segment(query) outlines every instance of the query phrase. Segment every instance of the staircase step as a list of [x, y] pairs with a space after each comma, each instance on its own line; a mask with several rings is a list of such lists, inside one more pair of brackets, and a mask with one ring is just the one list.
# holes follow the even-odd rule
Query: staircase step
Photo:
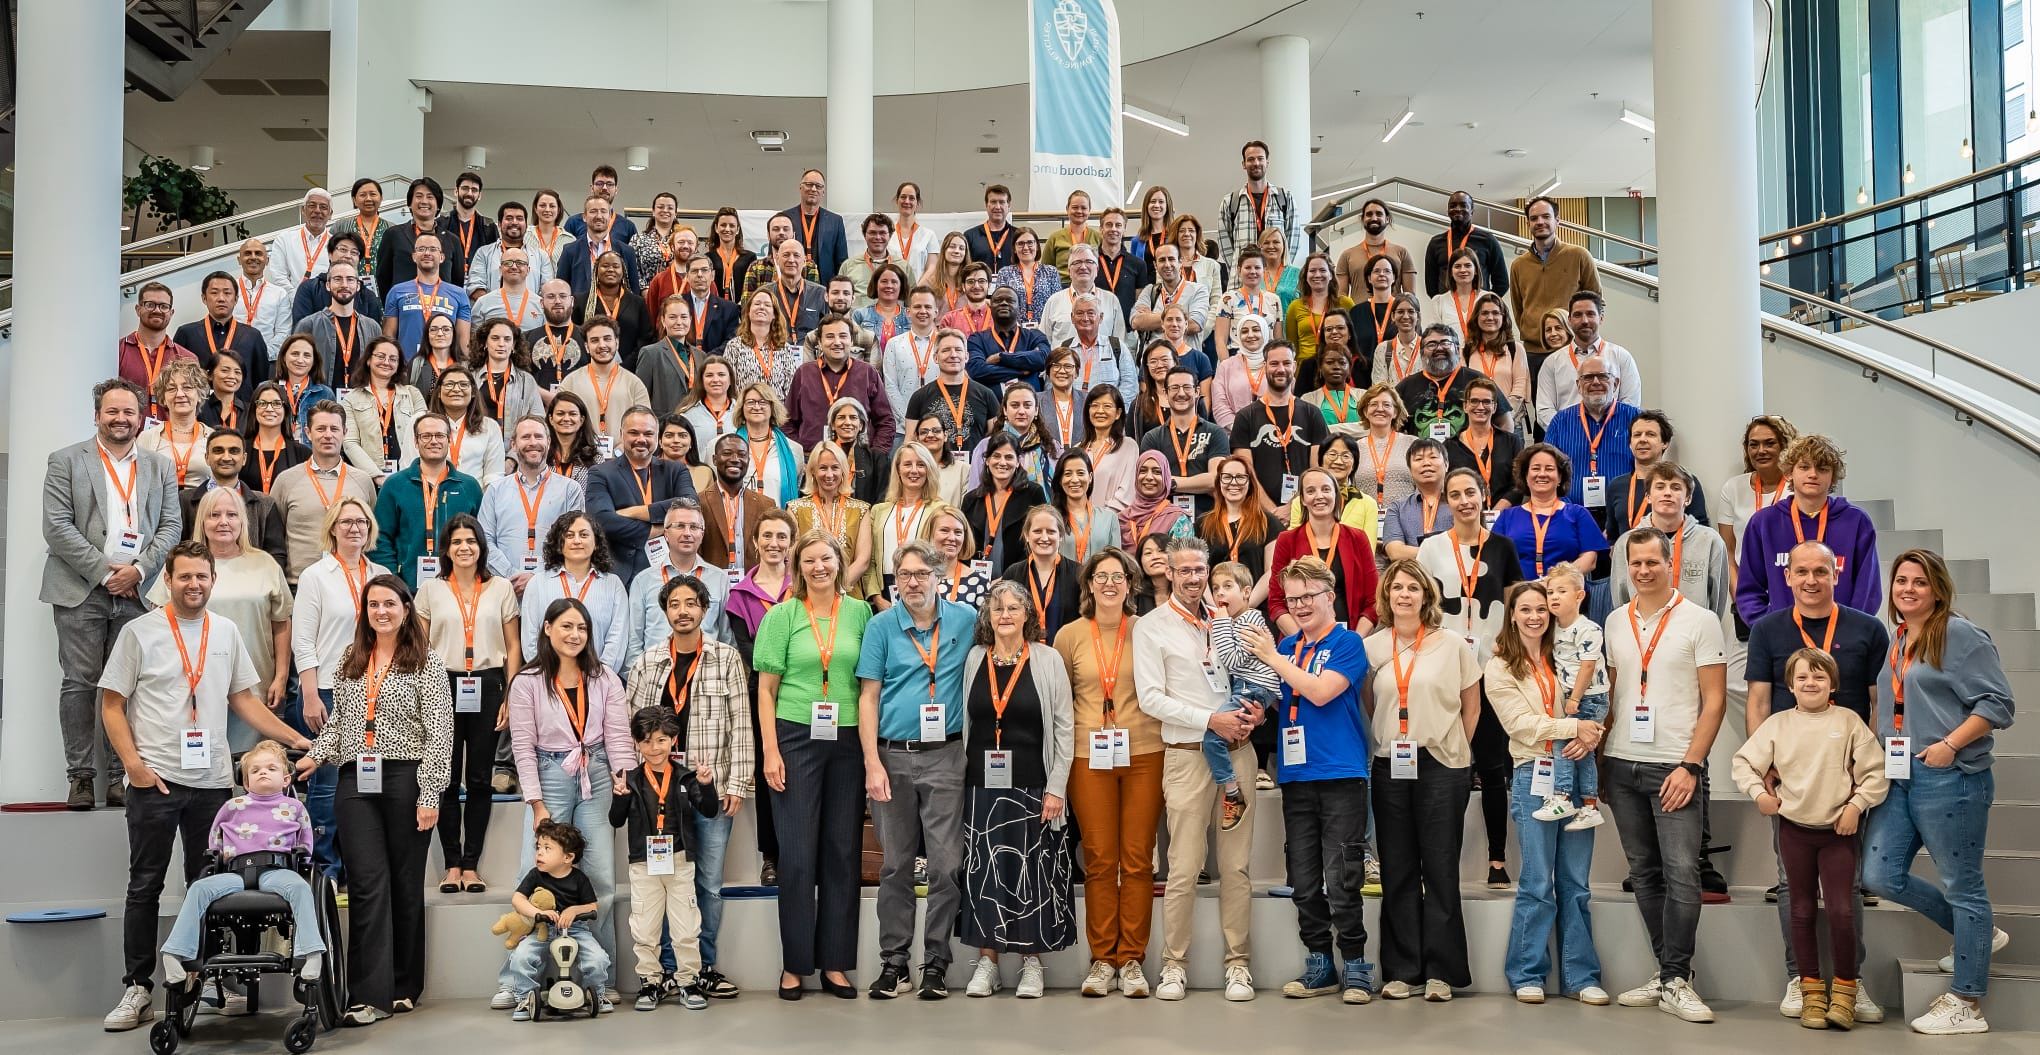
[[[2040, 896], [2040, 851], [1985, 850], [1982, 861], [1985, 888], [2001, 900], [2011, 903], [2030, 902]], [[1938, 874], [1930, 857], [1922, 852], [1915, 861], [1913, 874], [1931, 882], [1939, 883]]]
[[[2016, 724], [2010, 728], [1996, 733], [1998, 749], [1994, 754], [1993, 775], [1996, 795], [2002, 801], [2040, 802], [2040, 752], [2029, 752], [2026, 748], [2007, 749], [2008, 738], [2021, 727]], [[2040, 892], [2036, 892], [2034, 902], [2040, 902]]]
[[[1988, 593], [1990, 589], [1990, 562], [1986, 559], [1953, 559], [1946, 561], [1958, 596], [1962, 598], [1977, 594]], [[1881, 564], [1880, 581], [1888, 585], [1891, 580], [1892, 560], [1900, 551], [1883, 553], [1880, 546], [1880, 555], [1884, 558]]]
[[1943, 532], [1939, 529], [1885, 530], [1880, 527], [1877, 534], [1877, 548], [1880, 555], [1894, 556], [1911, 549], [1926, 549], [1943, 554]]
[[1962, 613], [1989, 631], [1994, 639], [2005, 631], [2035, 630], [2035, 603], [2033, 594], [1984, 593], [1959, 596], [1958, 606]]
[[[1881, 541], [1885, 534], [1897, 530], [1896, 503], [1891, 499], [1871, 499], [1859, 501], [1851, 499], [1851, 503], [1866, 514], [1879, 534]], [[1903, 552], [1894, 548], [1893, 553]]]
[[[2040, 1031], [2040, 968], [1994, 964], [1988, 976], [1989, 992], [1983, 1003], [1983, 1011], [1993, 1034]], [[1946, 992], [1953, 980], [1953, 975], [1941, 972], [1934, 961], [1902, 959], [1899, 963], [1902, 989], [1904, 1018], [1908, 1020], [1924, 1013], [1933, 999]]]
[[2001, 662], [2008, 671], [2016, 670], [2029, 671], [2040, 670], [2040, 630], [2013, 630], [1991, 631], [1992, 642], [1998, 650]]

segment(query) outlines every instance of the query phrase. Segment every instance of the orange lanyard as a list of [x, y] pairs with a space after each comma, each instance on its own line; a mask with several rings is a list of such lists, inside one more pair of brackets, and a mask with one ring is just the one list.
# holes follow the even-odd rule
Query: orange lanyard
[[[1071, 445], [1074, 434], [1074, 416], [1076, 412], [1074, 396], [1067, 400], [1055, 395], [1052, 389], [1049, 393], [1056, 411], [1059, 442], [1058, 449], [1066, 449]], [[1089, 374], [1089, 363], [1085, 373]]]
[[305, 265], [300, 281], [308, 280], [311, 276], [316, 257], [325, 251], [325, 247], [331, 232], [326, 230], [320, 233], [316, 250], [306, 236], [308, 232], [301, 226], [298, 235], [304, 255]]
[[1393, 453], [1394, 441], [1392, 436], [1386, 443], [1384, 449], [1377, 453], [1374, 435], [1370, 429], [1365, 439], [1368, 454], [1377, 483], [1376, 492], [1377, 503], [1385, 502], [1385, 479], [1390, 466], [1390, 461]]
[[1013, 669], [1012, 675], [1002, 690], [995, 665], [987, 664], [988, 681], [994, 712], [994, 750], [1000, 749], [1002, 742], [1002, 726], [1003, 716], [1018, 685], [1021, 675], [1028, 663], [1031, 649], [1022, 652]]
[[[1088, 505], [1083, 509], [1081, 517], [1073, 515], [1071, 524], [1073, 551], [1080, 564], [1084, 560], [1092, 532], [1091, 510]], [[1077, 523], [1080, 518], [1081, 524]]]
[[432, 284], [430, 292], [427, 292], [423, 283], [414, 281], [414, 294], [419, 304], [421, 312], [426, 316], [429, 324], [429, 317], [434, 313], [439, 300], [439, 293], [443, 283], [436, 279]]
[[564, 569], [559, 574], [559, 579], [563, 595], [570, 593], [578, 600], [584, 601], [593, 581], [598, 573], [591, 568], [578, 589], [573, 588], [569, 575]]
[[1330, 541], [1322, 555], [1318, 554], [1319, 547], [1314, 527], [1308, 523], [1304, 524], [1305, 536], [1313, 556], [1318, 556], [1330, 567], [1336, 567], [1333, 563], [1341, 537], [1340, 524], [1335, 521], [1332, 526]]
[[[1454, 371], [1441, 383], [1435, 381], [1431, 382], [1434, 389], [1436, 400], [1442, 412], [1448, 401], [1448, 394], [1459, 375], [1463, 372], [1463, 367], [1455, 367]], [[1605, 433], [1606, 426], [1604, 423], [1603, 429]], [[1428, 373], [1425, 378], [1429, 380]]]
[[1491, 427], [1487, 432], [1485, 440], [1477, 449], [1468, 437], [1473, 430], [1469, 428], [1463, 430], [1458, 437], [1460, 441], [1475, 457], [1476, 467], [1482, 478], [1487, 490], [1492, 491], [1492, 449], [1494, 441], [1494, 433]]
[[[167, 350], [170, 340], [167, 335], [160, 341], [151, 354], [151, 350], [142, 340], [138, 329], [134, 337], [148, 389], [153, 393], [156, 379], [168, 354]], [[149, 404], [153, 415], [159, 406], [152, 397]]]
[[585, 743], [585, 733], [589, 711], [588, 689], [585, 678], [581, 683], [571, 687], [563, 687], [556, 678], [553, 682], [554, 693], [560, 701], [578, 745]]
[[1248, 385], [1251, 399], [1259, 400], [1262, 384], [1262, 375], [1265, 371], [1265, 364], [1262, 371], [1256, 371], [1245, 363], [1244, 352], [1241, 357], [1242, 370]]
[[829, 691], [830, 668], [835, 652], [835, 646], [840, 624], [840, 614], [842, 599], [839, 594], [825, 620], [829, 623], [829, 632], [826, 640], [821, 635], [818, 617], [812, 603], [804, 598], [803, 603], [812, 638], [820, 661], [821, 671], [821, 689], [820, 698], [827, 698]]
[[1194, 423], [1182, 434], [1182, 438], [1179, 442], [1173, 426], [1169, 427], [1168, 436], [1178, 460], [1176, 475], [1189, 475], [1189, 452], [1196, 434], [1196, 427]]
[[[333, 324], [336, 345], [341, 361], [341, 376], [338, 380], [345, 381], [347, 374], [351, 373], [351, 363], [358, 338], [359, 316], [354, 314], [348, 314], [344, 339], [341, 335], [341, 328], [337, 320]], [[295, 410], [295, 399], [292, 406]], [[305, 383], [309, 383], [308, 377]]]
[[1046, 604], [1054, 602], [1055, 587], [1062, 559], [1058, 553], [1046, 580], [1045, 587], [1038, 582], [1032, 560], [1028, 561], [1028, 583], [1039, 624], [1046, 636], [1049, 623]]
[[804, 285], [796, 287], [795, 292], [789, 297], [782, 282], [774, 281], [772, 285], [773, 296], [778, 302], [787, 328], [790, 332], [797, 322], [797, 309], [805, 288]]
[[1194, 614], [1183, 606], [1171, 595], [1170, 605], [1183, 619], [1195, 626], [1200, 633], [1209, 633], [1210, 620]]
[[1900, 622], [1890, 655], [1889, 664], [1892, 674], [1893, 718], [1895, 734], [1903, 735], [1904, 710], [1906, 692], [1906, 679], [1917, 656], [1905, 648], [1906, 637], [1909, 629], [1906, 623]]
[[1398, 725], [1400, 738], [1409, 738], [1409, 700], [1410, 684], [1417, 665], [1417, 656], [1420, 652], [1428, 629], [1421, 623], [1409, 652], [1412, 657], [1407, 671], [1402, 662], [1403, 650], [1398, 648], [1399, 635], [1392, 627], [1390, 645], [1391, 659], [1398, 695]]
[[599, 289], [591, 289], [590, 296], [609, 318], [613, 320], [619, 317], [624, 291], [620, 288], [613, 299], [605, 300]]
[[1650, 662], [1661, 639], [1670, 622], [1671, 613], [1684, 598], [1675, 589], [1670, 602], [1660, 612], [1660, 623], [1645, 647], [1634, 603], [1628, 606], [1627, 615], [1633, 638], [1641, 653], [1639, 664], [1639, 704], [1647, 698]]
[[379, 214], [357, 218], [357, 232], [363, 240], [365, 255], [372, 259], [374, 255], [376, 234], [380, 224]]
[[[1818, 648], [1831, 656], [1833, 652], [1832, 646], [1841, 618], [1838, 605], [1830, 615], [1828, 625], [1823, 635], [1823, 639]], [[1813, 638], [1807, 634], [1802, 617], [1795, 605], [1793, 612], [1793, 619], [1806, 648], [1816, 648]]]
[[382, 687], [394, 661], [376, 670], [372, 655], [365, 678], [365, 707], [363, 740], [365, 752], [373, 752], [376, 738], [376, 720]]
[[812, 258], [816, 255], [816, 230], [819, 220], [820, 209], [818, 207], [814, 215], [809, 215], [802, 211], [796, 210], [802, 226], [803, 236], [802, 240], [808, 256]]
[[367, 576], [366, 571], [368, 563], [365, 556], [361, 558], [357, 569], [351, 567], [335, 553], [335, 560], [341, 569], [348, 585], [352, 601], [358, 618], [361, 612]]
[[[1382, 304], [1371, 297], [1367, 302], [1369, 310], [1370, 321], [1376, 334], [1376, 347], [1388, 340], [1388, 331], [1393, 326], [1392, 317], [1393, 299], [1387, 305], [1388, 310], [1378, 310], [1377, 305]], [[1398, 381], [1404, 375], [1399, 370]], [[1401, 357], [1397, 356], [1397, 367]]]
[[895, 542], [896, 549], [904, 546], [910, 538], [914, 526], [925, 503], [918, 499], [911, 507], [895, 502], [893, 511]]
[[518, 305], [513, 311], [510, 307], [507, 295], [503, 295], [501, 290], [498, 291], [506, 314], [518, 329], [522, 330], [521, 322], [527, 310], [530, 294], [528, 285], [521, 291]]
[[667, 681], [669, 695], [676, 715], [683, 713], [688, 702], [692, 682], [706, 652], [705, 646], [698, 647], [684, 679], [677, 677], [679, 649], [676, 640], [669, 638], [669, 669]]
[[941, 629], [939, 609], [930, 632], [930, 643], [928, 648], [923, 649], [913, 633], [913, 628], [910, 624], [905, 635], [916, 650], [927, 669], [929, 677], [928, 686], [930, 703], [936, 702], [937, 696], [937, 667]]
[[1534, 563], [1537, 576], [1541, 578], [1544, 573], [1544, 557], [1546, 536], [1551, 523], [1563, 508], [1564, 503], [1560, 501], [1559, 506], [1539, 520], [1539, 514], [1527, 502], [1523, 507], [1530, 517], [1533, 529], [1535, 554]]
[[[742, 501], [740, 489], [738, 496], [718, 492], [724, 517], [725, 546], [728, 556], [733, 557], [742, 537]], [[899, 543], [904, 544], [904, 539]]]
[[516, 484], [519, 498], [527, 520], [527, 551], [536, 553], [538, 546], [537, 522], [544, 495], [552, 473], [547, 470], [540, 478], [535, 496], [527, 497], [522, 476], [518, 475]]
[[926, 376], [929, 363], [932, 357], [934, 335], [930, 334], [925, 343], [918, 342], [910, 331], [907, 335], [910, 351], [916, 365], [916, 381]]
[[1100, 626], [1095, 618], [1088, 621], [1094, 656], [1099, 666], [1104, 718], [1107, 725], [1113, 725], [1115, 718], [1115, 698], [1119, 675], [1120, 664], [1128, 634], [1128, 626], [1131, 620], [1123, 615], [1121, 621], [1116, 629], [1113, 648], [1109, 655], [1104, 651]]
[[[1298, 647], [1292, 654], [1291, 661], [1303, 671], [1310, 673], [1309, 664], [1324, 641], [1332, 633], [1330, 629], [1315, 642], [1310, 642], [1306, 645], [1300, 631], [1298, 635]], [[1288, 724], [1293, 725], [1297, 724], [1299, 716], [1298, 700], [1302, 694], [1292, 692], [1287, 718]]]
[[464, 416], [454, 427], [450, 446], [448, 464], [449, 468], [458, 466], [467, 428]]
[[482, 591], [481, 583], [477, 580], [472, 596], [463, 596], [456, 580], [450, 576], [446, 583], [456, 602], [462, 622], [464, 642], [464, 671], [472, 673], [474, 669], [475, 651], [475, 640], [477, 628], [479, 599]]
[[983, 550], [984, 556], [989, 559], [1002, 524], [1004, 512], [1014, 491], [1010, 486], [999, 491], [999, 497], [995, 507], [992, 494], [988, 492], [983, 498], [986, 512], [986, 538]]
[[344, 495], [344, 486], [348, 467], [344, 461], [337, 467], [336, 484], [332, 496], [328, 496], [320, 481], [313, 462], [308, 460], [305, 464], [307, 474], [323, 509], [330, 509], [337, 500]]
[[1469, 634], [1474, 629], [1474, 593], [1481, 567], [1479, 553], [1490, 535], [1484, 528], [1479, 533], [1475, 541], [1467, 547], [1474, 559], [1471, 572], [1467, 567], [1456, 537], [1452, 539], [1452, 550], [1462, 590], [1462, 604]]
[[180, 452], [176, 440], [174, 423], [166, 421], [163, 425], [165, 441], [170, 451], [175, 471], [177, 483], [180, 487], [184, 486], [190, 462], [198, 447], [201, 439], [201, 424], [193, 421], [190, 441]]
[[630, 468], [626, 462], [632, 479], [643, 499], [643, 504], [649, 507], [654, 504], [653, 495], [653, 485], [655, 478], [648, 464], [642, 477], [635, 468]]
[[655, 832], [662, 836], [665, 831], [666, 809], [667, 798], [672, 784], [674, 770], [670, 765], [655, 768], [648, 764], [644, 768], [647, 785], [653, 792], [657, 800], [657, 811], [655, 821]]
[[[1455, 313], [1460, 323], [1460, 333], [1471, 336], [1472, 332], [1470, 319], [1471, 313], [1471, 308], [1469, 300], [1463, 298], [1460, 292], [1453, 290], [1450, 294]], [[1474, 295], [1468, 294], [1468, 298]]]
[[1325, 404], [1336, 411], [1336, 423], [1346, 423], [1352, 420], [1357, 410], [1357, 397], [1351, 385], [1338, 390], [1325, 389], [1324, 396]]
[[850, 362], [846, 359], [842, 371], [833, 387], [829, 383], [831, 369], [819, 358], [816, 362], [820, 384], [825, 398], [825, 405], [833, 405], [847, 384], [850, 371]]
[[255, 283], [255, 296], [251, 299], [248, 295], [247, 285], [244, 280], [239, 286], [239, 292], [240, 300], [246, 314], [246, 320], [251, 326], [255, 324], [255, 317], [261, 302], [267, 291], [267, 284], [259, 281]]
[[[212, 322], [208, 319], [203, 323], [202, 328], [212, 355], [217, 358], [222, 350], [220, 341], [214, 336], [214, 328]], [[226, 350], [231, 351], [238, 330], [239, 320], [230, 317], [225, 337]]]
[[267, 494], [272, 488], [276, 466], [286, 449], [286, 443], [280, 438], [274, 448], [266, 448], [257, 443], [255, 448], [258, 471], [261, 481], [261, 490]]
[[466, 261], [472, 254], [472, 245], [477, 218], [471, 215], [466, 220], [455, 225], [455, 230], [462, 247], [462, 261]]
[[1036, 280], [1036, 266], [1030, 266], [1023, 271], [1022, 279], [1024, 291], [1024, 299], [1022, 303], [1023, 312], [1031, 314]]
[[1779, 501], [1784, 498], [1789, 480], [1782, 474], [1768, 502], [1765, 500], [1760, 481], [1753, 471], [1750, 475], [1750, 480], [1753, 497], [1753, 513]]
[[[1817, 517], [1817, 522], [1815, 540], [1824, 543], [1830, 507], [1824, 499], [1822, 507]], [[1799, 544], [1807, 541], [1804, 529], [1801, 524], [1801, 516], [1795, 503], [1789, 511], [1789, 517], [1795, 533], [1796, 540]]]
[[[692, 322], [692, 334], [694, 341], [697, 345], [701, 344], [704, 338], [706, 322], [710, 305], [708, 298], [704, 297], [698, 306], [690, 299], [689, 305]], [[689, 370], [689, 384], [692, 385], [692, 374]]]
[[555, 337], [550, 323], [543, 323], [542, 328], [543, 334], [548, 344], [553, 361], [560, 366], [565, 366], [565, 348], [571, 338], [573, 330], [571, 323], [567, 326], [565, 334], [559, 337]]
[[1602, 420], [1600, 430], [1596, 432], [1591, 430], [1584, 402], [1576, 405], [1583, 433], [1587, 438], [1590, 450], [1589, 475], [1598, 475], [1598, 448], [1614, 416], [1612, 408], [1608, 410]]
[[1006, 244], [1014, 235], [1017, 229], [1009, 224], [1000, 237], [995, 240], [992, 235], [988, 220], [981, 227], [992, 256], [995, 262], [1003, 257]]
[[179, 624], [173, 610], [166, 606], [164, 610], [177, 646], [188, 688], [187, 702], [190, 709], [191, 721], [194, 727], [198, 724], [198, 714], [196, 692], [204, 674], [210, 630], [210, 613], [204, 615], [199, 646], [199, 662], [193, 667]]
[[957, 429], [957, 440], [960, 444], [968, 430], [965, 417], [964, 410], [968, 403], [969, 382], [967, 378], [959, 388], [957, 396], [952, 400], [948, 385], [938, 380], [936, 385], [946, 407], [950, 412], [952, 425]]
[[609, 435], [608, 407], [615, 383], [618, 367], [611, 367], [606, 385], [596, 365], [591, 363], [588, 372], [590, 382], [596, 396], [598, 405], [597, 426], [598, 434]]
[[[1556, 674], [1551, 668], [1548, 659], [1537, 664], [1533, 669], [1533, 675], [1542, 695], [1545, 713], [1548, 718], [1558, 717], [1557, 708], [1558, 684]], [[1546, 750], [1550, 751], [1553, 747], [1552, 741], [1546, 740]]]
[[131, 449], [126, 485], [123, 486], [118, 472], [103, 446], [98, 446], [98, 453], [116, 495], [127, 511], [127, 516], [132, 528], [136, 519], [134, 497], [140, 458], [135, 457]]
[[904, 262], [911, 262], [913, 245], [918, 233], [918, 223], [903, 223], [896, 227], [896, 239], [901, 249], [900, 259]]
[[436, 546], [435, 521], [439, 500], [439, 491], [451, 470], [451, 464], [441, 468], [437, 479], [428, 478], [422, 466], [419, 473], [425, 516], [425, 537], [426, 551], [428, 555], [434, 553]]
[[822, 499], [818, 496], [812, 496], [812, 501], [815, 512], [816, 528], [835, 537], [839, 540], [847, 540], [847, 494], [838, 494], [833, 503], [833, 512], [823, 505]]
[[385, 400], [383, 393], [377, 391], [373, 382], [369, 386], [369, 393], [376, 403], [377, 411], [385, 438], [393, 432], [394, 405], [396, 400], [396, 393], [394, 379], [391, 380], [388, 390], [388, 399]]
[[742, 250], [735, 250], [724, 247], [718, 247], [715, 251], [722, 265], [722, 285], [725, 296], [731, 296], [735, 293], [734, 284], [734, 266]]
[[750, 437], [748, 423], [742, 433], [746, 442], [748, 453], [759, 489], [763, 490], [765, 474], [769, 468], [766, 459], [773, 451], [773, 436], [769, 431], [764, 440], [754, 440]]
[[1106, 260], [1101, 252], [1099, 257], [1100, 275], [1105, 278], [1105, 287], [1115, 291], [1123, 274], [1128, 255], [1124, 253], [1119, 254], [1116, 259], [1116, 267]]
[[1255, 231], [1257, 235], [1266, 227], [1266, 210], [1271, 191], [1266, 189], [1258, 195], [1251, 191], [1243, 189], [1253, 209]]

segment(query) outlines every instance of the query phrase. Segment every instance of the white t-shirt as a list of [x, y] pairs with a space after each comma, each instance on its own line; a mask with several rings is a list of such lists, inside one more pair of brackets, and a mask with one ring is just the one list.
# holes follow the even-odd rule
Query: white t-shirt
[[1759, 511], [1781, 498], [1790, 498], [1789, 481], [1782, 491], [1777, 488], [1752, 488], [1752, 473], [1744, 472], [1729, 478], [1721, 487], [1712, 508], [1716, 524], [1733, 528], [1739, 553], [1742, 540], [1750, 519]]
[[[179, 622], [184, 646], [194, 666], [200, 663], [200, 642], [204, 641], [203, 673], [195, 695], [198, 718], [194, 724], [190, 704], [194, 700], [165, 608], [133, 619], [122, 629], [105, 664], [97, 687], [126, 697], [126, 713], [137, 749], [145, 763], [166, 781], [193, 788], [228, 788], [233, 782], [228, 735], [228, 696], [255, 688], [260, 681], [234, 621], [219, 614]], [[182, 731], [195, 727], [207, 730], [210, 746], [210, 766], [204, 770], [182, 768]]]
[[[1614, 689], [1606, 747], [1607, 756], [1641, 762], [1676, 763], [1684, 759], [1700, 714], [1699, 667], [1726, 664], [1720, 617], [1704, 606], [1679, 596], [1678, 603], [1637, 623], [1640, 642], [1628, 619], [1634, 603], [1617, 608], [1607, 619], [1604, 651], [1614, 672]], [[1633, 717], [1640, 693], [1641, 656], [1664, 619], [1670, 619], [1652, 657], [1649, 700], [1655, 737], [1648, 743], [1634, 742]]]

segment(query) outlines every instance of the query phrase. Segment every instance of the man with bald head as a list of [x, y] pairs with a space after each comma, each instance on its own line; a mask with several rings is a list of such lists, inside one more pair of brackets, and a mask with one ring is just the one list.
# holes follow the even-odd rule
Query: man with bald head
[[769, 292], [789, 332], [797, 343], [805, 341], [827, 311], [825, 290], [820, 284], [806, 278], [808, 260], [806, 250], [797, 238], [787, 238], [776, 245], [773, 252], [774, 273], [772, 279], [762, 287]]
[[848, 258], [846, 229], [841, 216], [821, 206], [826, 193], [826, 178], [819, 169], [808, 169], [802, 173], [798, 187], [798, 204], [775, 215], [785, 217], [795, 225], [794, 237], [801, 243], [805, 257], [814, 261], [821, 281], [834, 276]]
[[[241, 325], [252, 327], [262, 338], [268, 351], [273, 354], [291, 331], [290, 310], [293, 290], [273, 283], [267, 276], [270, 258], [268, 246], [260, 238], [249, 238], [242, 243], [236, 257], [240, 273], [236, 280], [236, 299], [231, 312]], [[267, 379], [269, 371], [266, 360], [249, 365], [249, 387]]]
[[[793, 238], [793, 222], [788, 215], [781, 213], [769, 218], [766, 225], [765, 248], [745, 273], [742, 288], [744, 296], [771, 283], [778, 274], [776, 249], [781, 243]], [[820, 283], [820, 276], [813, 260], [809, 258], [802, 273], [806, 281]]]
[[541, 317], [536, 321], [528, 320], [524, 335], [530, 350], [533, 376], [540, 388], [550, 391], [585, 361], [584, 338], [579, 326], [572, 321], [574, 294], [565, 279], [556, 278], [542, 285], [539, 298]]
[[414, 235], [412, 251], [415, 277], [397, 284], [390, 289], [382, 322], [383, 334], [398, 341], [406, 364], [418, 353], [429, 317], [443, 315], [452, 319], [455, 326], [455, 350], [469, 348], [472, 307], [467, 295], [455, 279], [441, 277], [447, 258], [444, 245], [453, 240], [451, 234], [428, 232]]
[[1555, 414], [1548, 422], [1544, 439], [1567, 455], [1572, 464], [1571, 490], [1567, 500], [1587, 507], [1598, 516], [1608, 503], [1608, 481], [1632, 472], [1635, 466], [1629, 443], [1629, 429], [1639, 412], [1637, 406], [1615, 399], [1617, 380], [1610, 370], [1609, 361], [1595, 354], [1580, 358], [1578, 372], [1581, 399]]

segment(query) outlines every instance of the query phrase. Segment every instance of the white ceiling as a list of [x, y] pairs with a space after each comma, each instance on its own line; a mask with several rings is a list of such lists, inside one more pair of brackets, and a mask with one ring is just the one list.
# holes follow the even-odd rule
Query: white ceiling
[[[1258, 40], [1287, 32], [1311, 40], [1315, 189], [1339, 188], [1371, 173], [1474, 188], [1496, 199], [1522, 194], [1560, 173], [1566, 195], [1619, 195], [1631, 187], [1654, 193], [1653, 149], [1643, 133], [1617, 120], [1624, 105], [1651, 114], [1650, 4], [1640, 0], [1304, 0], [1247, 29], [1195, 47], [1124, 68], [1126, 100], [1186, 118], [1192, 135], [1182, 138], [1134, 121], [1124, 124], [1129, 179], [1166, 183], [1189, 208], [1208, 210], [1238, 179], [1237, 144], [1258, 134], [1261, 112]], [[625, 177], [625, 197], [636, 205], [676, 183], [683, 206], [768, 205], [791, 197], [800, 169], [824, 162], [824, 100], [629, 92], [433, 82], [433, 109], [426, 119], [426, 167], [449, 181], [465, 145], [488, 148], [487, 182], [498, 189], [581, 188], [588, 168], [638, 143], [652, 147], [652, 169]], [[879, 98], [875, 105], [875, 188], [881, 196], [906, 177], [921, 182], [931, 211], [974, 208], [984, 182], [1024, 183], [1028, 105], [1024, 84], [982, 90]], [[258, 205], [323, 179], [325, 143], [275, 143], [262, 128], [321, 128], [327, 114], [325, 97], [224, 97], [202, 84], [171, 104], [129, 96], [126, 133], [135, 147], [176, 157], [194, 143], [216, 148], [213, 182]], [[262, 32], [247, 34], [208, 71], [208, 77], [323, 78], [328, 66], [324, 33]], [[792, 138], [784, 154], [762, 154], [747, 136], [757, 128], [783, 128]], [[1389, 145], [1380, 136], [1407, 105], [1417, 116]]]

